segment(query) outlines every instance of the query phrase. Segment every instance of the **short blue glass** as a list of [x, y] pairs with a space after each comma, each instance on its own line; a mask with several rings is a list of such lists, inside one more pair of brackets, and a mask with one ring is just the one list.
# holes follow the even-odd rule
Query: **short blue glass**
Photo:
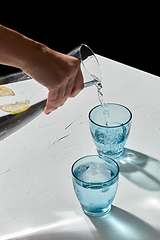
[[97, 148], [97, 151], [100, 156], [107, 156], [113, 158], [119, 157], [123, 152], [125, 144], [129, 134], [131, 125], [132, 114], [130, 110], [126, 107], [120, 104], [108, 103], [109, 121], [108, 125], [105, 124], [105, 120], [102, 106], [100, 105], [97, 106], [92, 109], [89, 114], [89, 119], [90, 129], [92, 136], [94, 142]]
[[72, 167], [72, 174], [73, 186], [77, 197], [80, 203], [85, 214], [92, 216], [100, 217], [108, 214], [111, 209], [111, 205], [116, 194], [117, 189], [118, 185], [119, 173], [119, 167], [117, 163], [112, 159], [107, 157], [104, 159], [97, 155], [90, 155], [81, 158], [74, 163]]

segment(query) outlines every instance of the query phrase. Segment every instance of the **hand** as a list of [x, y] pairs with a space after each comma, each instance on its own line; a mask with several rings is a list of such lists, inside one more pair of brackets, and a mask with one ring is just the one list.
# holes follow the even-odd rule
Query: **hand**
[[24, 71], [33, 78], [41, 84], [48, 88], [49, 92], [46, 106], [44, 112], [48, 114], [60, 106], [62, 106], [69, 97], [74, 97], [82, 90], [84, 86], [82, 72], [81, 74], [80, 64], [79, 60], [73, 57], [68, 56], [52, 50], [44, 45], [39, 44], [36, 50], [30, 60], [26, 65]]

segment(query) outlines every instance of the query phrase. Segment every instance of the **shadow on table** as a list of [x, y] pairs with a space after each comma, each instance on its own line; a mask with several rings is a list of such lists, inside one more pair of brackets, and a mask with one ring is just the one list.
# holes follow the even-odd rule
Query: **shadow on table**
[[129, 180], [133, 182], [133, 183], [146, 190], [155, 191], [160, 191], [160, 161], [157, 160], [153, 158], [139, 152], [125, 148], [124, 153], [118, 158], [116, 160], [119, 165], [120, 169], [120, 173]]
[[142, 220], [131, 214], [117, 207], [112, 205], [112, 208], [110, 213], [104, 217], [99, 218], [97, 217], [88, 217], [89, 219], [95, 227], [95, 229], [92, 228], [91, 232], [87, 233], [88, 232], [82, 230], [78, 232], [74, 232], [74, 222], [73, 225], [73, 232], [69, 231], [63, 231], [63, 228], [58, 231], [52, 231], [44, 232], [39, 232], [35, 234], [29, 236], [25, 236], [20, 238], [13, 238], [13, 240], [70, 240], [81, 240], [85, 239], [90, 240], [96, 239], [103, 240], [135, 240], [133, 239], [140, 240], [156, 240], [160, 239], [160, 232], [159, 232], [148, 224]]
[[152, 227], [140, 219], [133, 215], [117, 207], [112, 205], [112, 209], [110, 213], [106, 216], [101, 218], [89, 217], [91, 221], [94, 225], [96, 228], [99, 234], [102, 238], [100, 239], [113, 240], [135, 240], [133, 239], [140, 240], [156, 240], [160, 239], [160, 233]]

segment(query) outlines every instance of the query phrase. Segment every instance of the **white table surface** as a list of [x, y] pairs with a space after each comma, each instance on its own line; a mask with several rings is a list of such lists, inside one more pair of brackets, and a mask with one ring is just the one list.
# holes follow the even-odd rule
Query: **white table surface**
[[71, 166], [75, 160], [83, 156], [96, 153], [96, 149], [92, 140], [89, 129], [88, 118], [88, 113], [94, 106], [98, 104], [97, 95], [97, 91], [95, 86], [85, 89], [74, 99], [69, 99], [65, 105], [49, 115], [42, 114], [37, 118], [19, 131], [0, 143], [0, 240], [9, 239], [34, 240], [79, 240], [83, 239], [132, 240], [136, 239], [143, 240], [160, 240], [160, 78], [116, 62], [100, 56], [97, 56], [102, 67], [104, 78], [104, 84], [107, 101], [126, 105], [133, 112], [133, 117], [131, 131], [127, 142], [125, 151], [123, 156], [117, 160], [120, 166], [120, 175], [118, 191], [113, 203], [112, 210], [106, 217], [100, 218], [89, 218], [83, 213], [73, 190], [71, 176]]

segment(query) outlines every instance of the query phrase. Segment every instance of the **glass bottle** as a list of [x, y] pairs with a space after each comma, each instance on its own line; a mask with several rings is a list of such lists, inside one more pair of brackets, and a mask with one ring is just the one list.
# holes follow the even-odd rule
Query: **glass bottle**
[[[4, 140], [6, 138], [20, 129], [42, 113], [45, 107], [47, 99], [43, 99], [33, 104], [26, 110], [22, 112], [15, 114], [8, 114], [0, 117], [0, 141]], [[95, 55], [91, 49], [86, 45], [85, 44], [81, 44], [81, 45], [77, 47], [68, 53], [67, 55], [72, 56], [78, 58], [81, 64], [81, 68], [83, 76], [85, 76], [84, 79], [84, 86], [85, 88], [99, 83], [102, 79], [102, 74], [100, 65]], [[3, 86], [13, 86], [10, 84], [14, 84], [14, 87], [18, 86], [17, 83], [21, 83], [22, 82], [28, 85], [29, 87], [29, 81], [27, 80], [33, 80], [33, 79], [22, 71], [17, 73], [16, 73], [5, 76], [0, 78], [0, 85]], [[26, 89], [22, 89], [22, 94], [23, 96], [23, 91]]]

